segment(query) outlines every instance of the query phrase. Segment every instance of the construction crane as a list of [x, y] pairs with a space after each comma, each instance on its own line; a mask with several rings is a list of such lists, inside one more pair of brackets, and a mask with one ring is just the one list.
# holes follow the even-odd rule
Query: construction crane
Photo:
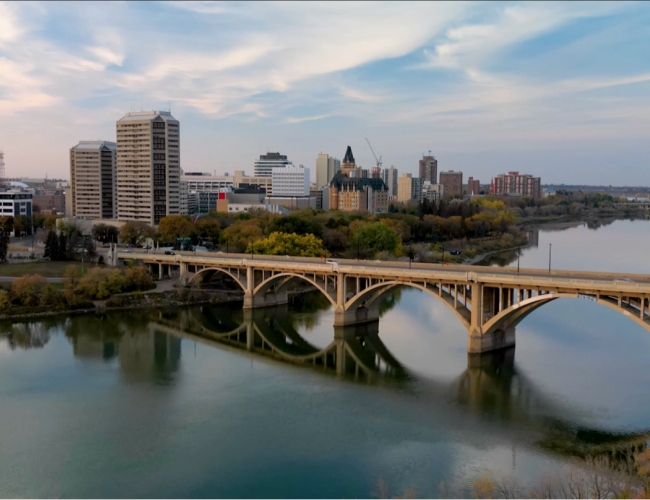
[[378, 159], [368, 139], [366, 137], [366, 140], [376, 161], [376, 164], [377, 168], [381, 169], [382, 165], [382, 159], [381, 155]]

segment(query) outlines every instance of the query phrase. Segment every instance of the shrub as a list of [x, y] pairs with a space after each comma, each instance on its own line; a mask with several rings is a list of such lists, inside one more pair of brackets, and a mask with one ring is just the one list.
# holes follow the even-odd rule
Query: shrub
[[99, 268], [93, 268], [83, 277], [79, 281], [76, 288], [78, 293], [88, 299], [104, 299], [109, 297], [114, 294], [122, 292], [125, 288], [126, 280], [120, 270], [116, 269], [111, 270]]
[[11, 307], [11, 301], [9, 293], [5, 290], [4, 289], [0, 290], [0, 311], [5, 311]]
[[46, 283], [45, 279], [39, 275], [35, 274], [33, 275], [25, 275], [17, 279], [12, 283], [11, 290], [12, 299], [20, 305], [29, 306], [35, 306], [40, 302], [41, 290], [45, 287]]
[[125, 285], [128, 290], [147, 290], [153, 288], [153, 281], [148, 269], [143, 266], [136, 266], [127, 268], [124, 274], [125, 276]]

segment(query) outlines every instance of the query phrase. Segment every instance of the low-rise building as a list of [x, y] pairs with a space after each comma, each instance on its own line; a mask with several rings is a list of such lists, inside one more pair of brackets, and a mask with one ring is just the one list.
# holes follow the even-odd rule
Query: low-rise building
[[444, 195], [444, 188], [441, 184], [437, 184], [425, 181], [422, 185], [420, 201], [427, 200], [434, 203], [438, 204]]
[[332, 180], [329, 187], [329, 209], [334, 209], [344, 211], [350, 211], [367, 210], [372, 213], [386, 212], [388, 208], [388, 188], [381, 178], [350, 178], [341, 171]]
[[493, 178], [490, 187], [490, 195], [527, 196], [534, 198], [539, 198], [542, 196], [541, 187], [541, 178], [526, 174], [519, 174], [519, 172], [514, 171], [499, 175]]

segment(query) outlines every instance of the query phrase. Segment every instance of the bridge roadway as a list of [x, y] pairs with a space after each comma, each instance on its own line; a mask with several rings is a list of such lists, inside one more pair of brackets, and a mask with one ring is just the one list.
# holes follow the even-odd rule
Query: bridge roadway
[[111, 248], [108, 260], [117, 265], [130, 261], [140, 261], [161, 277], [177, 277], [183, 286], [198, 286], [209, 283], [230, 284], [244, 291], [244, 309], [250, 309], [287, 303], [287, 290], [298, 281], [308, 282], [326, 296], [333, 305], [335, 313], [334, 327], [378, 321], [380, 298], [395, 286], [409, 286], [423, 290], [438, 298], [453, 311], [468, 330], [468, 353], [481, 353], [515, 345], [515, 326], [536, 308], [559, 298], [580, 298], [600, 303], [622, 313], [650, 332], [650, 275], [558, 270], [499, 268], [477, 266], [430, 264], [337, 259], [333, 261], [310, 258], [237, 254], [179, 252], [174, 255], [148, 253], [142, 250], [126, 252]]

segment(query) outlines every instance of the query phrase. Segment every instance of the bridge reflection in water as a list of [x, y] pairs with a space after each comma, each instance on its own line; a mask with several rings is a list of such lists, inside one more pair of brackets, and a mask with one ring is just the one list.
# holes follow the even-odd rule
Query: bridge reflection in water
[[467, 368], [451, 381], [429, 379], [413, 373], [392, 355], [379, 336], [378, 322], [361, 325], [335, 328], [332, 340], [324, 347], [314, 346], [295, 329], [295, 318], [286, 307], [266, 308], [262, 310], [240, 310], [225, 306], [208, 306], [180, 310], [152, 312], [148, 328], [153, 332], [183, 337], [214, 346], [226, 345], [252, 353], [296, 364], [300, 364], [328, 373], [367, 383], [382, 383], [397, 384], [403, 389], [414, 391], [427, 398], [450, 401], [472, 412], [491, 414], [509, 422], [521, 424], [523, 428], [536, 434], [536, 446], [566, 455], [620, 454], [645, 447], [650, 435], [647, 431], [630, 434], [616, 434], [603, 429], [587, 428], [581, 425], [573, 410], [559, 405], [539, 389], [534, 382], [518, 371], [514, 361], [514, 348], [479, 355], [469, 354]]

